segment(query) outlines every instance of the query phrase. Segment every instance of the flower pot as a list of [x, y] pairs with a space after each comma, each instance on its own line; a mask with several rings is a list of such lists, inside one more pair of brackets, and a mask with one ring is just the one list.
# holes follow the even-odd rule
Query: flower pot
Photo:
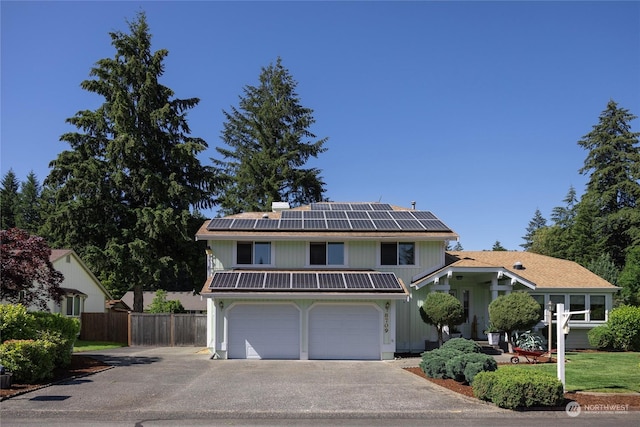
[[487, 334], [488, 338], [489, 345], [498, 345], [499, 343], [500, 337], [500, 333], [498, 332], [490, 332]]

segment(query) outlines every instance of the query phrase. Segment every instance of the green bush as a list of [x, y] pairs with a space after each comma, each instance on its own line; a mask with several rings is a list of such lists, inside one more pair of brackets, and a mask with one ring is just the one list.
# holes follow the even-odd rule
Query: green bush
[[556, 378], [543, 372], [513, 367], [504, 367], [493, 372], [481, 372], [476, 375], [473, 384], [474, 395], [479, 399], [490, 401], [500, 407], [510, 409], [543, 406], [558, 406], [564, 401], [563, 384]]
[[463, 338], [454, 338], [445, 342], [442, 346], [442, 348], [449, 348], [458, 350], [464, 353], [481, 353], [481, 347], [474, 341]]
[[612, 349], [613, 347], [614, 337], [608, 325], [604, 324], [596, 327], [592, 329], [588, 332], [588, 339], [591, 346], [600, 349]]
[[611, 311], [609, 316], [608, 323], [609, 328], [613, 337], [613, 345], [614, 349], [626, 351], [640, 351], [640, 307], [630, 306], [621, 306]]
[[460, 382], [466, 382], [471, 384], [476, 374], [481, 371], [495, 371], [497, 368], [497, 364], [494, 358], [485, 354], [472, 352], [473, 353], [463, 353], [450, 359], [445, 362], [446, 376]]
[[0, 362], [7, 370], [13, 374], [13, 382], [18, 383], [32, 383], [52, 377], [54, 366], [54, 361], [50, 352], [52, 343], [44, 340], [9, 340], [0, 345]]
[[422, 353], [422, 360], [420, 364], [420, 367], [427, 377], [443, 379], [447, 377], [446, 362], [454, 357], [463, 354], [461, 351], [455, 349], [441, 348], [443, 347]]
[[2, 341], [18, 339], [30, 339], [35, 337], [35, 318], [31, 312], [30, 314], [22, 304], [0, 304], [0, 337]]
[[46, 340], [51, 342], [50, 351], [53, 353], [54, 365], [64, 367], [70, 364], [75, 341], [80, 331], [80, 325], [79, 320], [75, 318], [65, 317], [59, 314], [55, 314], [40, 312], [34, 313], [36, 321], [37, 335], [38, 339]]

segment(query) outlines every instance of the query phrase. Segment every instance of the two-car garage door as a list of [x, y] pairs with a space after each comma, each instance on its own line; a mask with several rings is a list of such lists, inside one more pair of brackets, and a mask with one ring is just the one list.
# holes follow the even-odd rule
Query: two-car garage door
[[299, 359], [301, 349], [300, 342], [302, 335], [308, 340], [308, 359], [380, 359], [381, 319], [380, 311], [372, 304], [317, 304], [308, 309], [308, 331], [301, 331], [302, 311], [294, 304], [237, 304], [228, 311], [228, 358]]

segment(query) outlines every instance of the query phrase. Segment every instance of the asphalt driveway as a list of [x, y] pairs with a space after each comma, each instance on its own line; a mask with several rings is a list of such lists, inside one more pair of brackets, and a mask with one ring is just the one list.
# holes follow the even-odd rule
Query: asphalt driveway
[[[497, 418], [513, 418], [513, 413], [450, 392], [402, 369], [402, 365], [392, 361], [280, 361], [210, 360], [208, 355], [193, 348], [157, 348], [134, 347], [106, 351], [92, 355], [113, 364], [114, 368], [89, 376], [68, 381], [12, 398], [1, 403], [0, 414], [3, 426], [48, 424], [53, 425], [195, 425], [228, 424], [274, 425], [279, 424], [300, 425], [304, 419], [312, 425], [323, 419], [328, 424], [341, 420], [350, 420], [359, 425], [386, 425], [391, 420], [441, 420], [443, 425], [452, 419], [481, 420], [473, 425], [492, 425]], [[567, 421], [566, 415], [558, 413], [557, 417]], [[531, 421], [539, 424], [539, 420], [531, 416]]]

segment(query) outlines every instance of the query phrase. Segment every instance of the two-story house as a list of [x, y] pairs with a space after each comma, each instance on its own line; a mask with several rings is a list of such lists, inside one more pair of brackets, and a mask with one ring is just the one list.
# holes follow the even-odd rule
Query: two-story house
[[[435, 330], [420, 319], [419, 309], [428, 292], [439, 291], [449, 292], [459, 298], [465, 309], [465, 322], [460, 327], [464, 337], [484, 338], [483, 330], [488, 318], [488, 304], [499, 295], [519, 289], [534, 291], [543, 308], [549, 300], [564, 295], [570, 304], [610, 309], [615, 287], [603, 281], [592, 280], [594, 296], [582, 292], [582, 303], [564, 292], [576, 283], [550, 291], [543, 288], [552, 286], [543, 273], [531, 278], [527, 275], [545, 267], [535, 267], [528, 258], [524, 267], [517, 264], [519, 252], [509, 252], [517, 261], [502, 259], [496, 264], [489, 259], [471, 260], [464, 252], [447, 254], [446, 247], [450, 241], [458, 239], [458, 235], [431, 212], [404, 208], [382, 203], [316, 203], [290, 210], [286, 204], [277, 203], [272, 212], [243, 213], [205, 222], [197, 233], [197, 239], [207, 241], [208, 278], [200, 294], [207, 299], [207, 344], [216, 357], [227, 358], [326, 359], [392, 359], [395, 352], [422, 352], [426, 341], [435, 340]], [[574, 263], [570, 263], [584, 278], [594, 276]], [[562, 271], [548, 274], [563, 283]], [[585, 324], [600, 321], [600, 313], [596, 319], [584, 319]], [[499, 265], [507, 261], [512, 265]]]

